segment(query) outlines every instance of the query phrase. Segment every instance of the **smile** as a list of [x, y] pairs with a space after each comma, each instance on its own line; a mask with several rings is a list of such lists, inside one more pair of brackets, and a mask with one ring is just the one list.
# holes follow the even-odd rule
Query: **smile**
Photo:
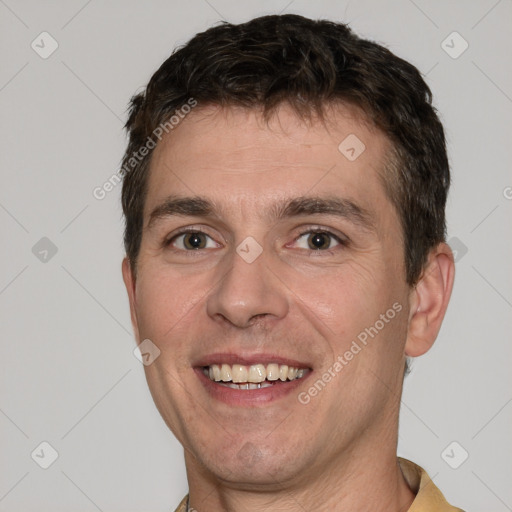
[[203, 374], [210, 379], [209, 380], [217, 383], [222, 386], [239, 390], [253, 390], [271, 387], [278, 382], [283, 382], [297, 380], [302, 378], [309, 372], [309, 368], [299, 368], [277, 363], [244, 365], [236, 364], [230, 365], [225, 363], [223, 364], [215, 364], [202, 367]]
[[201, 384], [215, 403], [222, 402], [232, 407], [240, 407], [244, 408], [263, 407], [284, 399], [288, 396], [295, 396], [294, 392], [305, 385], [305, 380], [309, 379], [314, 372], [312, 361], [302, 360], [284, 357], [280, 354], [262, 353], [251, 353], [233, 350], [203, 355], [192, 362], [192, 367]]

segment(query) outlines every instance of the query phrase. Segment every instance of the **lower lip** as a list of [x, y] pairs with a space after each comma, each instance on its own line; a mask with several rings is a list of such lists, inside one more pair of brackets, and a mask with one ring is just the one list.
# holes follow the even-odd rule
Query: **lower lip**
[[212, 397], [229, 405], [236, 406], [253, 406], [266, 404], [270, 402], [275, 401], [288, 395], [298, 388], [311, 374], [311, 370], [302, 378], [291, 381], [277, 381], [273, 386], [257, 389], [241, 390], [228, 387], [211, 380], [204, 374], [202, 368], [194, 368], [196, 374], [201, 382]]

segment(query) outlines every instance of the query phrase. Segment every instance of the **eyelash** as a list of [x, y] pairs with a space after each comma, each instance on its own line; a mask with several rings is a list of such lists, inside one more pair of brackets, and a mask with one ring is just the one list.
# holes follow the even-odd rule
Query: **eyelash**
[[[330, 236], [338, 243], [340, 247], [347, 247], [349, 242], [348, 239], [342, 238], [328, 230], [320, 227], [314, 227], [300, 233], [294, 240], [295, 242], [305, 235], [313, 233], [318, 234], [324, 234]], [[184, 228], [177, 233], [173, 234], [170, 238], [165, 239], [163, 243], [163, 247], [168, 247], [180, 236], [191, 233], [198, 233], [203, 234], [213, 239], [209, 234], [199, 229], [192, 227]], [[321, 250], [317, 250], [309, 249], [310, 252], [315, 252], [326, 254], [334, 254], [337, 246], [331, 249]], [[177, 249], [178, 251], [192, 253], [196, 254], [197, 250], [192, 250], [184, 251], [181, 249]]]
[[[168, 247], [174, 241], [179, 237], [185, 234], [194, 233], [199, 233], [208, 236], [213, 239], [209, 234], [205, 232], [200, 229], [192, 227], [187, 227], [189, 228], [184, 228], [170, 237], [164, 240], [163, 245], [164, 247]], [[195, 251], [185, 251], [188, 252], [197, 252]]]
[[344, 248], [348, 246], [348, 239], [339, 236], [326, 229], [319, 227], [311, 228], [299, 234], [294, 240], [294, 242], [306, 235], [314, 233], [327, 235], [340, 244], [330, 249], [323, 250], [319, 250], [309, 249], [310, 252], [315, 253], [321, 253], [325, 254], [330, 255], [334, 254], [340, 248]]

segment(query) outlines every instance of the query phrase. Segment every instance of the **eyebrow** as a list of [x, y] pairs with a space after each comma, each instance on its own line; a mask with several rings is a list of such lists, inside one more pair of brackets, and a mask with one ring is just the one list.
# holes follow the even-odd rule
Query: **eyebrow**
[[[279, 201], [271, 206], [266, 216], [270, 220], [278, 220], [295, 217], [319, 214], [331, 215], [345, 219], [368, 231], [375, 231], [375, 224], [374, 217], [368, 210], [345, 198], [316, 196], [301, 196], [292, 199]], [[147, 229], [153, 227], [158, 221], [175, 216], [208, 217], [218, 217], [220, 213], [214, 202], [204, 197], [199, 196], [187, 197], [170, 195], [163, 202], [154, 208], [150, 214]]]

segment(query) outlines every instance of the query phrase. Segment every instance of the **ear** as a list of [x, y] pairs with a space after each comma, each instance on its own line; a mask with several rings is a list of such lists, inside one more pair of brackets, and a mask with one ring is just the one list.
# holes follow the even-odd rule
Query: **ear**
[[441, 243], [433, 249], [430, 253], [422, 274], [416, 286], [411, 290], [410, 299], [410, 311], [408, 333], [405, 349], [406, 356], [416, 357], [424, 354], [430, 349], [438, 335], [450, 298], [454, 280], [455, 268], [453, 253], [447, 243]]
[[129, 259], [125, 257], [122, 263], [122, 270], [123, 280], [128, 294], [130, 309], [131, 320], [137, 344], [137, 346], [140, 342], [140, 338], [137, 318], [136, 311], [136, 289], [135, 276], [133, 275]]

